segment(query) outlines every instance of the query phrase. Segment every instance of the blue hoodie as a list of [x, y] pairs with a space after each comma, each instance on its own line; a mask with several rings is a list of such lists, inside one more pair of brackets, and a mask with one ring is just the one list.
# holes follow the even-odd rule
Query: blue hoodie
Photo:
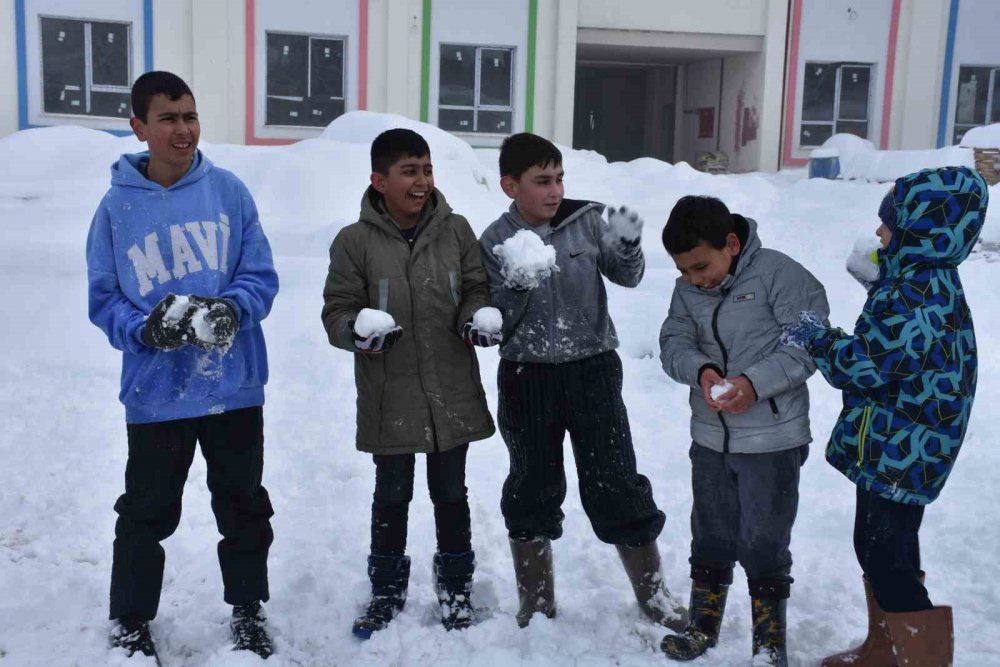
[[[90, 320], [104, 331], [113, 347], [123, 352], [120, 399], [125, 406], [127, 423], [148, 423], [195, 417], [263, 404], [268, 371], [265, 344], [260, 322], [268, 315], [279, 286], [270, 248], [259, 221], [256, 206], [246, 186], [232, 173], [216, 167], [198, 151], [189, 171], [173, 186], [165, 188], [142, 175], [149, 153], [124, 155], [112, 167], [112, 184], [94, 215], [87, 242]], [[147, 315], [167, 293], [225, 298], [235, 307], [240, 325], [232, 347], [224, 355], [218, 348], [206, 352], [190, 344], [169, 352], [151, 348], [142, 343], [141, 332]]]

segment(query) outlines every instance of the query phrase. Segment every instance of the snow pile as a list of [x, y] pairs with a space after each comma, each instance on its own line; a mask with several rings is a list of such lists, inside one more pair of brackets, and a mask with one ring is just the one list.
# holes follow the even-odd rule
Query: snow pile
[[384, 335], [393, 329], [396, 325], [393, 317], [388, 313], [377, 309], [363, 308], [359, 313], [354, 324], [354, 333], [362, 338], [367, 338], [373, 335]]
[[870, 141], [847, 134], [837, 134], [826, 141], [818, 150], [825, 152], [836, 151], [839, 156], [840, 175], [842, 179], [876, 182], [889, 182], [906, 175], [923, 169], [950, 166], [963, 166], [974, 167], [973, 153], [970, 149], [955, 146], [925, 150], [876, 150]]
[[494, 246], [493, 253], [501, 262], [501, 272], [508, 287], [521, 290], [534, 289], [553, 272], [560, 270], [556, 263], [555, 247], [545, 244], [539, 236], [530, 230], [522, 229], [502, 243]]
[[966, 132], [961, 141], [959, 146], [970, 148], [1000, 148], [1000, 123], [994, 123], [989, 125], [973, 128]]
[[502, 314], [497, 308], [491, 307], [482, 307], [474, 313], [472, 321], [473, 327], [478, 330], [485, 333], [499, 333], [502, 329]]

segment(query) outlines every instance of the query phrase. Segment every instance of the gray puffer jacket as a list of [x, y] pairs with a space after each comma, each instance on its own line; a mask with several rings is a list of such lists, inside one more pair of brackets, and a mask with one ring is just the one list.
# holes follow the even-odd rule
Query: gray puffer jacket
[[607, 226], [602, 217], [604, 205], [592, 202], [564, 199], [551, 223], [551, 232], [542, 239], [555, 248], [558, 270], [534, 289], [521, 292], [504, 287], [500, 262], [492, 250], [519, 231], [533, 228], [520, 216], [515, 204], [486, 230], [480, 238], [482, 261], [489, 281], [492, 305], [502, 311], [503, 319], [503, 341], [500, 347], [500, 357], [513, 361], [537, 363], [562, 363], [590, 357], [618, 348], [616, 331], [608, 312], [606, 291], [602, 276], [626, 288], [638, 285], [644, 273], [645, 262], [640, 246], [630, 247], [604, 241], [604, 232]]
[[[707, 291], [677, 279], [668, 315], [660, 332], [661, 359], [664, 370], [673, 380], [691, 386], [690, 403], [692, 410], [691, 433], [694, 442], [724, 453], [764, 453], [792, 448], [810, 442], [808, 378], [817, 368], [809, 354], [802, 350], [778, 345], [782, 326], [798, 322], [800, 310], [814, 311], [826, 320], [830, 312], [824, 288], [815, 277], [800, 264], [778, 251], [762, 248], [755, 221], [736, 216], [740, 239], [745, 239], [735, 270], [719, 287]], [[709, 409], [698, 383], [699, 371], [707, 365], [718, 367], [724, 377], [747, 376], [756, 391], [759, 401], [744, 414], [715, 413]]]

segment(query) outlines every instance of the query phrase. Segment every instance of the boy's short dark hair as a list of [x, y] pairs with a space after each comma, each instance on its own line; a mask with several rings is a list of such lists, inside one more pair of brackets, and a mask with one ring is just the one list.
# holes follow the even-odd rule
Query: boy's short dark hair
[[687, 252], [704, 242], [716, 249], [725, 247], [728, 234], [735, 233], [736, 229], [731, 213], [725, 204], [716, 197], [689, 195], [678, 200], [671, 212], [662, 234], [662, 241], [669, 255], [675, 255]]
[[179, 77], [172, 73], [164, 71], [151, 71], [143, 74], [134, 82], [131, 91], [131, 102], [133, 115], [145, 124], [150, 101], [155, 95], [164, 94], [170, 101], [175, 101], [186, 95], [191, 96], [194, 100], [194, 95], [186, 83]]
[[544, 138], [531, 133], [519, 133], [508, 136], [502, 143], [499, 158], [500, 176], [510, 176], [515, 179], [519, 179], [525, 171], [534, 166], [543, 167], [562, 164], [562, 155], [558, 148], [551, 142]]
[[383, 132], [374, 139], [371, 146], [371, 165], [372, 171], [387, 176], [391, 166], [400, 160], [409, 157], [421, 158], [430, 154], [430, 149], [425, 139], [415, 131], [402, 128], [394, 128]]

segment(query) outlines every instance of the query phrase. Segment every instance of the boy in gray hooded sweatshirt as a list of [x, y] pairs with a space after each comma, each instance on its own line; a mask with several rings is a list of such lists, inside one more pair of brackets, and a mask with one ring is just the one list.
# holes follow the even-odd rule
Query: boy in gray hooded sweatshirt
[[[480, 242], [493, 305], [502, 311], [503, 326], [498, 377], [498, 424], [510, 454], [510, 472], [503, 488], [501, 508], [508, 529], [520, 601], [517, 623], [524, 628], [536, 611], [552, 617], [555, 612], [551, 541], [561, 537], [566, 480], [563, 465], [563, 439], [569, 432], [577, 466], [582, 504], [599, 539], [616, 546], [643, 613], [654, 621], [679, 631], [686, 626], [686, 612], [663, 585], [656, 541], [666, 519], [654, 502], [648, 478], [638, 473], [626, 410], [622, 398], [622, 363], [615, 350], [619, 343], [608, 313], [604, 277], [624, 287], [635, 287], [644, 275], [644, 261], [640, 241], [642, 220], [624, 208], [609, 212], [610, 224], [603, 220], [603, 204], [564, 199], [562, 155], [552, 143], [536, 135], [521, 132], [505, 139], [499, 156], [502, 189], [515, 202], [482, 235]], [[555, 256], [557, 273], [528, 269], [501, 245], [516, 235], [541, 245], [535, 233]]]
[[798, 322], [800, 310], [814, 311], [825, 320], [830, 312], [823, 287], [804, 267], [782, 253], [761, 247], [755, 221], [734, 214], [717, 198], [689, 195], [678, 200], [663, 231], [663, 243], [680, 272], [660, 338], [662, 368], [673, 380], [690, 386], [693, 485], [690, 625], [682, 634], [665, 636], [660, 648], [671, 658], [688, 661], [702, 654], [717, 641], [734, 564], [738, 559], [746, 572], [752, 601], [754, 664], [786, 666], [785, 609], [792, 581], [789, 545], [798, 502], [799, 469], [807, 457], [810, 437], [808, 392], [805, 381], [817, 369], [809, 354], [779, 344], [783, 325]]

